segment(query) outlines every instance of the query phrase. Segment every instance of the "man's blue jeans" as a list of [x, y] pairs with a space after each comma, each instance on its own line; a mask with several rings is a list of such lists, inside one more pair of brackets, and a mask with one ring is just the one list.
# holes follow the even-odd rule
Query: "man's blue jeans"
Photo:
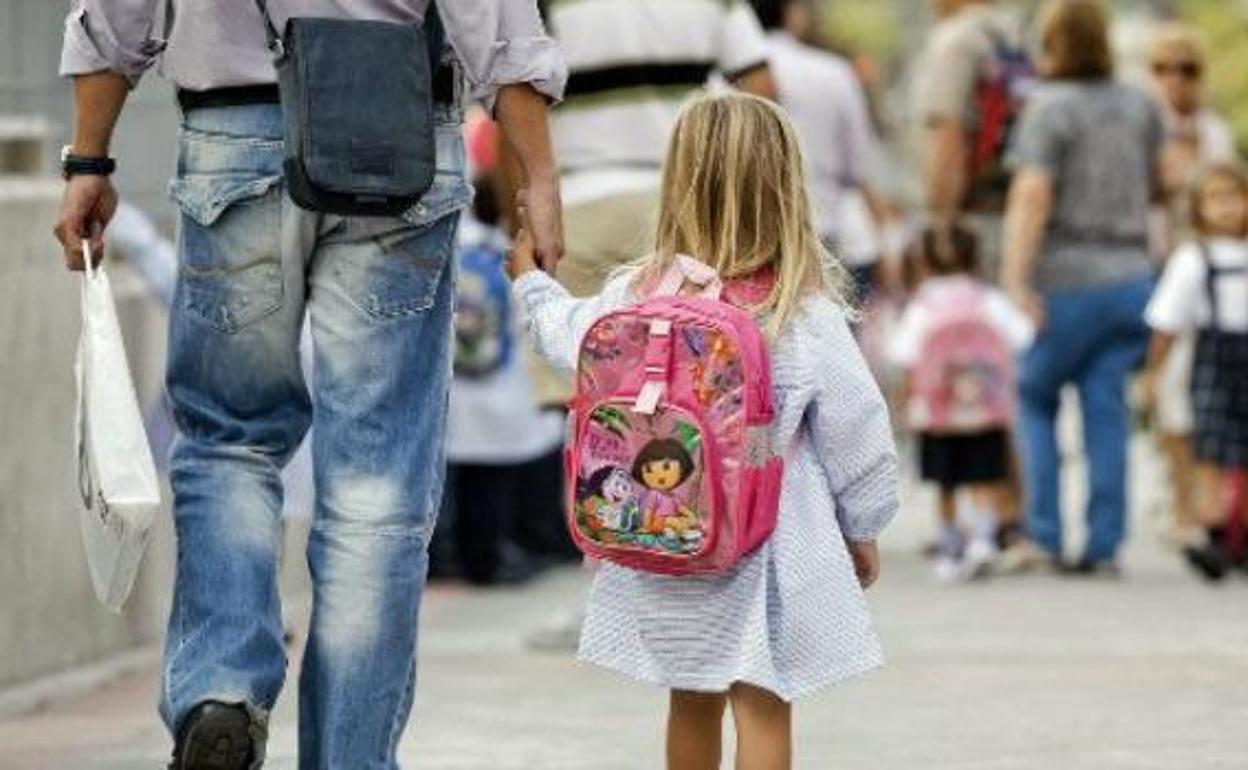
[[[172, 195], [181, 208], [178, 282], [171, 311], [167, 384], [179, 431], [171, 462], [177, 541], [176, 583], [166, 648], [161, 712], [172, 732], [200, 701], [242, 702], [263, 720], [280, 694], [286, 666], [277, 578], [283, 492], [278, 476], [312, 423], [316, 506], [307, 556], [314, 584], [314, 605], [300, 684], [300, 768], [396, 768], [395, 748], [411, 708], [414, 686], [417, 621], [427, 562], [426, 549], [441, 492], [454, 273], [452, 255], [458, 212], [468, 201], [458, 111], [439, 114], [437, 181], [420, 205], [403, 218], [346, 218], [313, 214], [295, 207], [282, 190], [281, 112], [275, 104], [192, 110], [184, 119]], [[315, 376], [305, 383], [298, 350], [305, 313], [311, 318]]]
[[1060, 556], [1063, 546], [1060, 500], [1060, 462], [1055, 429], [1061, 388], [1068, 383], [1078, 387], [1089, 470], [1087, 519], [1090, 533], [1083, 557], [1094, 560], [1113, 559], [1125, 536], [1127, 453], [1129, 438], [1129, 417], [1125, 394], [1127, 375], [1141, 361], [1149, 338], [1142, 316], [1152, 289], [1152, 281], [1143, 280], [1083, 290], [1052, 293], [1046, 296], [1047, 321], [1031, 349], [1023, 356], [1021, 372], [1022, 421], [1021, 430], [1026, 487], [1028, 525], [1032, 539], [1049, 553]]

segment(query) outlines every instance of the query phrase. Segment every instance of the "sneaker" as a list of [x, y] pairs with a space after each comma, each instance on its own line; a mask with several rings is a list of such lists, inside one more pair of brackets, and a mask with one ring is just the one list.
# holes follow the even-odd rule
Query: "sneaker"
[[1058, 557], [1038, 546], [1031, 540], [1023, 539], [1016, 542], [1001, 552], [996, 561], [997, 571], [1003, 574], [1021, 574], [1035, 572], [1060, 572], [1062, 566]]
[[545, 626], [528, 635], [525, 640], [525, 646], [531, 651], [550, 654], [573, 655], [578, 649], [584, 617], [583, 612], [579, 610], [556, 618]]
[[1098, 558], [1083, 557], [1077, 561], [1065, 566], [1062, 573], [1073, 577], [1118, 579], [1122, 577], [1122, 570], [1118, 563], [1112, 558]]
[[997, 552], [994, 542], [985, 540], [975, 540], [970, 543], [966, 551], [961, 567], [964, 580], [977, 580], [987, 578], [992, 570], [997, 557]]
[[1210, 544], [1202, 546], [1190, 546], [1184, 550], [1184, 555], [1189, 565], [1200, 575], [1209, 582], [1219, 582], [1225, 578], [1230, 567], [1230, 561], [1223, 550], [1219, 547]]
[[938, 581], [943, 584], [950, 584], [961, 582], [963, 578], [963, 570], [962, 563], [958, 560], [946, 555], [939, 557], [936, 562], [934, 570]]
[[258, 770], [262, 764], [262, 728], [253, 721], [246, 707], [240, 704], [227, 704], [214, 701], [205, 701], [195, 707], [185, 719], [178, 736], [169, 770]]

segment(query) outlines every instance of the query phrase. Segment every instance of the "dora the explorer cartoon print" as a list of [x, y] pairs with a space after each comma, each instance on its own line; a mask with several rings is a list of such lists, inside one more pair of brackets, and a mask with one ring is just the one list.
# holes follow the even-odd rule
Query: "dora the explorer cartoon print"
[[697, 525], [696, 515], [672, 493], [686, 481], [695, 470], [693, 458], [680, 442], [673, 438], [651, 440], [635, 458], [633, 466], [633, 478], [645, 488], [641, 498], [641, 508], [644, 518], [644, 531], [653, 534], [660, 534], [669, 528], [681, 535]]
[[671, 417], [645, 418], [610, 405], [596, 409], [590, 422], [586, 454], [582, 459], [575, 502], [577, 523], [585, 535], [600, 542], [624, 544], [671, 553], [695, 553], [704, 540], [703, 524], [696, 509], [699, 503], [701, 436], [694, 424]]

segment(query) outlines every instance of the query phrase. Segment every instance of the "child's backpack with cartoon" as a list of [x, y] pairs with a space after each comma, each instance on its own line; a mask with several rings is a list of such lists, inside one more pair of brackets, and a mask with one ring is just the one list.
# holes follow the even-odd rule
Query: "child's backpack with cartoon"
[[[784, 461], [771, 444], [773, 413], [770, 363], [764, 336], [751, 314], [719, 299], [723, 286], [712, 269], [688, 257], [679, 257], [647, 301], [604, 315], [591, 326], [581, 343], [566, 462], [571, 491], [568, 520], [573, 538], [586, 554], [637, 569], [673, 575], [722, 572], [761, 544], [775, 528]], [[697, 296], [676, 296], [686, 280], [703, 288]]]
[[986, 305], [989, 294], [988, 289], [972, 280], [937, 294], [921, 292], [915, 301], [924, 303], [930, 314], [929, 330], [922, 343], [918, 362], [912, 372], [908, 416], [912, 429], [937, 433], [973, 433], [1008, 426], [1015, 411], [1016, 376], [1013, 355], [1004, 336], [987, 320]]
[[473, 379], [486, 377], [500, 370], [508, 363], [514, 345], [511, 313], [509, 284], [504, 270], [505, 252], [488, 243], [480, 243], [462, 249], [457, 253], [458, 273], [456, 285], [454, 331], [455, 335], [454, 370], [456, 376]]
[[974, 93], [975, 129], [970, 139], [969, 154], [969, 181], [967, 207], [974, 210], [1003, 211], [1011, 177], [1005, 158], [1027, 99], [1038, 82], [1036, 69], [1022, 35], [1015, 39], [1002, 30], [992, 27], [986, 31], [992, 50], [979, 74]]

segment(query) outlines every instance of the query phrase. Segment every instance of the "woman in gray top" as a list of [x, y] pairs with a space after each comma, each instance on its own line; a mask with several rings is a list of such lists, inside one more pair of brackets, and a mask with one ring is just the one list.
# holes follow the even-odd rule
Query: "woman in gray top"
[[1032, 315], [1040, 330], [1033, 347], [1024, 355], [1021, 374], [1022, 408], [1021, 432], [1028, 496], [1028, 522], [1032, 538], [1056, 564], [1063, 548], [1059, 500], [1060, 465], [1055, 430], [1061, 387], [1071, 383], [1079, 389], [1089, 467], [1088, 510], [1089, 539], [1073, 571], [1084, 574], [1116, 572], [1116, 554], [1125, 534], [1128, 413], [1124, 392], [1127, 374], [1141, 360], [1147, 339], [1142, 314], [1152, 288], [1148, 235], [1150, 205], [1160, 195], [1159, 158], [1163, 132], [1159, 113], [1147, 94], [1114, 80], [1106, 13], [1095, 0], [1049, 0], [1042, 13], [1043, 73], [1047, 81], [1026, 108], [1013, 149], [1016, 174], [1008, 203], [1003, 283], [1013, 299]]

